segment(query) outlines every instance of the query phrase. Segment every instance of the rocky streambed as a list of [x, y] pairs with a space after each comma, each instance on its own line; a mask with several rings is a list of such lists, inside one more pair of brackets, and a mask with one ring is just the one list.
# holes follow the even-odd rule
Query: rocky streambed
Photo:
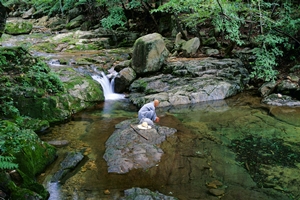
[[[56, 140], [69, 140], [69, 145], [58, 148], [59, 159], [38, 179], [47, 186], [47, 181], [56, 171], [67, 152], [73, 151], [82, 152], [85, 158], [67, 178], [54, 189], [48, 183], [48, 188], [52, 196], [57, 193], [64, 199], [122, 199], [127, 195], [131, 197], [145, 195], [139, 198], [154, 198], [160, 194], [162, 199], [214, 199], [218, 198], [227, 199], [273, 199], [296, 199], [299, 195], [298, 180], [300, 151], [298, 145], [300, 141], [298, 125], [282, 121], [284, 115], [278, 114], [274, 117], [270, 112], [272, 107], [261, 103], [261, 98], [252, 93], [242, 93], [226, 100], [211, 101], [190, 105], [160, 108], [157, 110], [161, 120], [157, 127], [168, 127], [177, 131], [153, 146], [161, 157], [153, 162], [147, 162], [153, 155], [147, 156], [147, 147], [145, 151], [137, 145], [146, 143], [149, 145], [153, 144], [136, 133], [127, 125], [135, 123], [137, 115], [137, 108], [128, 101], [114, 102], [105, 102], [89, 110], [76, 114], [71, 122], [52, 127], [50, 132], [42, 137], [43, 141]], [[107, 153], [118, 151], [118, 156], [110, 156], [116, 160], [113, 168], [108, 159]], [[132, 168], [117, 167], [117, 158], [131, 164]], [[282, 108], [282, 113], [289, 112], [300, 115], [300, 110], [296, 108]], [[157, 134], [155, 129], [147, 133], [143, 135], [149, 138]], [[124, 140], [117, 140], [121, 135]], [[120, 169], [125, 171], [117, 171], [111, 170]], [[139, 160], [143, 165], [138, 166]], [[128, 188], [133, 193], [128, 193]], [[132, 157], [128, 157], [131, 152]]]

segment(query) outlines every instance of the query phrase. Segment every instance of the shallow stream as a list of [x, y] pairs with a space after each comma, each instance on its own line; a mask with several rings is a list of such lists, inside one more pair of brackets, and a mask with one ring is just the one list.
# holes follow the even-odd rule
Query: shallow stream
[[[283, 121], [281, 116], [272, 116], [269, 111], [273, 108], [262, 104], [259, 97], [252, 93], [245, 92], [227, 100], [208, 102], [193, 105], [168, 108], [158, 108], [157, 112], [161, 119], [159, 125], [175, 128], [179, 131], [160, 145], [164, 152], [160, 162], [156, 166], [146, 170], [142, 169], [135, 169], [126, 174], [108, 174], [106, 162], [103, 158], [105, 150], [105, 142], [114, 131], [117, 123], [129, 119], [137, 117], [137, 108], [127, 100], [107, 101], [73, 116], [72, 120], [66, 123], [53, 126], [41, 139], [46, 141], [55, 140], [69, 140], [69, 146], [58, 148], [58, 158], [38, 180], [48, 188], [51, 195], [49, 199], [118, 199], [124, 195], [123, 190], [135, 187], [145, 188], [182, 199], [230, 199], [298, 199], [300, 194], [299, 189], [300, 181], [295, 177], [299, 177], [300, 159], [300, 128]], [[58, 168], [60, 162], [68, 151], [83, 151], [86, 157], [72, 174], [60, 183], [49, 183], [49, 179]], [[215, 186], [225, 193], [217, 197], [209, 192], [208, 183], [216, 180], [220, 181], [223, 186]], [[284, 108], [285, 112], [292, 114], [300, 112], [300, 108]]]

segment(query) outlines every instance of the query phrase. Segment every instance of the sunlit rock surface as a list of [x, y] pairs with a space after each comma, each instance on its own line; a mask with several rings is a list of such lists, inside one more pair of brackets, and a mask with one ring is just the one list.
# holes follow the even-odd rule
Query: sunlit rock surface
[[239, 59], [224, 59], [204, 58], [202, 59], [193, 59], [191, 60], [187, 59], [179, 60], [181, 59], [169, 60], [163, 70], [163, 74], [155, 76], [141, 78], [134, 81], [130, 87], [130, 98], [133, 103], [141, 106], [146, 102], [150, 101], [155, 98], [161, 101], [160, 107], [177, 105], [192, 104], [207, 101], [224, 99], [235, 95], [243, 91], [246, 85], [249, 81], [249, 75], [247, 70]]

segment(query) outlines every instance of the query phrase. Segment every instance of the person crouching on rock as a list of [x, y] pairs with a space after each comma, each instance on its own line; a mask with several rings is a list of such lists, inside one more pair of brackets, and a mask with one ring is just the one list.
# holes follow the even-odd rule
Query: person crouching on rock
[[153, 121], [154, 122], [159, 122], [160, 119], [159, 118], [156, 114], [155, 109], [159, 104], [160, 103], [159, 100], [155, 100], [152, 102], [148, 103], [141, 107], [139, 111], [138, 110], [138, 115], [139, 123], [147, 122], [149, 126], [150, 125], [154, 125]]

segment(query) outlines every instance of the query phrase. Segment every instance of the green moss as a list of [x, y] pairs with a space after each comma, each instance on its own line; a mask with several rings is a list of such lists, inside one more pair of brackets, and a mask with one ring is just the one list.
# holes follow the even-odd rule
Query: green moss
[[56, 159], [56, 149], [52, 146], [47, 143], [43, 142], [37, 142], [39, 141], [34, 142], [31, 142], [26, 146], [22, 149], [23, 150], [15, 155], [17, 163], [18, 163], [19, 167], [19, 169], [31, 179], [34, 179], [36, 175], [37, 175], [45, 170], [44, 169]]
[[21, 22], [9, 23], [10, 22], [6, 23], [6, 26], [5, 33], [13, 35], [23, 34], [27, 34], [30, 33], [33, 27], [32, 23], [24, 21]]
[[12, 181], [10, 177], [7, 173], [3, 172], [0, 173], [0, 177], [1, 189], [7, 193], [8, 194], [10, 194], [9, 199], [13, 200], [34, 199], [41, 199], [45, 200], [49, 198], [49, 193], [42, 185], [27, 177], [24, 173], [19, 170], [18, 171], [22, 179], [18, 184], [20, 186], [17, 186], [15, 182]]
[[144, 92], [146, 89], [148, 84], [145, 80], [139, 79], [135, 81], [134, 82], [131, 87], [132, 87], [132, 89], [138, 92]]
[[55, 43], [49, 42], [44, 42], [46, 43], [42, 43], [36, 44], [32, 46], [30, 46], [30, 49], [37, 51], [40, 51], [48, 53], [54, 53], [58, 51], [54, 50], [58, 47], [57, 46]]
[[[16, 96], [14, 99], [16, 106], [19, 110], [22, 115], [29, 116], [33, 118], [36, 118], [51, 121], [56, 121], [56, 119], [62, 119], [65, 117], [61, 117], [62, 109], [61, 111], [62, 108], [57, 107], [57, 103], [59, 102], [59, 97], [55, 96], [51, 96], [43, 98], [28, 98], [25, 96]], [[68, 111], [68, 108], [64, 108], [67, 109]]]
[[[33, 179], [32, 179], [29, 177], [24, 173], [20, 170], [18, 170], [18, 172], [22, 178], [22, 183], [20, 186], [22, 189], [27, 188], [20, 194], [27, 194], [28, 196], [28, 192], [31, 195], [36, 195], [40, 196], [41, 199], [48, 199], [49, 195], [49, 193], [42, 185], [38, 183]], [[13, 193], [19, 194], [20, 188], [18, 188], [18, 190]]]
[[40, 195], [30, 190], [25, 188], [21, 188], [17, 187], [13, 192], [12, 190], [11, 197], [9, 197], [13, 200], [31, 199], [47, 199], [45, 198], [44, 198]]

